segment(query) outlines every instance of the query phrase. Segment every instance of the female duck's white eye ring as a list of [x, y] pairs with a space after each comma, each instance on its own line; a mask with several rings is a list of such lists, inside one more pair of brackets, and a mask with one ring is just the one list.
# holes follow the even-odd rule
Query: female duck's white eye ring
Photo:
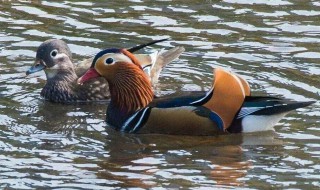
[[114, 63], [114, 59], [112, 58], [107, 58], [105, 61], [106, 64], [110, 64]]
[[58, 50], [55, 49], [50, 52], [50, 56], [53, 58], [56, 57], [57, 53], [58, 55]]

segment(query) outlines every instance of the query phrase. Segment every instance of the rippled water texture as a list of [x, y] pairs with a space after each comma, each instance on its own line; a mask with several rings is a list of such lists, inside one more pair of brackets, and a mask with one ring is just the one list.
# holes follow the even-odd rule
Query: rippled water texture
[[[150, 1], [140, 0], [104, 2], [98, 0], [89, 2], [83, 1], [11, 1], [1, 0], [0, 5], [0, 188], [10, 187], [14, 189], [55, 188], [86, 189], [126, 188], [134, 187], [143, 188], [198, 188], [202, 189], [238, 187], [252, 189], [283, 188], [308, 189], [318, 189], [320, 185], [320, 104], [319, 100], [320, 90], [320, 5], [318, 1], [296, 0], [200, 0]], [[45, 82], [45, 76], [43, 72], [26, 77], [24, 73], [33, 64], [36, 50], [41, 43], [50, 38], [64, 39], [71, 47], [75, 63], [87, 58], [107, 47], [129, 47], [153, 39], [170, 38], [171, 40], [146, 49], [145, 52], [152, 52], [161, 48], [167, 48], [179, 45], [185, 47], [186, 51], [181, 58], [170, 65], [163, 72], [160, 79], [161, 83], [157, 89], [160, 94], [167, 94], [180, 91], [209, 89], [212, 81], [212, 67], [222, 67], [227, 68], [241, 75], [250, 82], [254, 95], [271, 95], [298, 100], [317, 100], [316, 104], [291, 113], [276, 126], [274, 131], [242, 135], [228, 135], [216, 137], [193, 137], [154, 135], [133, 135], [121, 134], [106, 127], [104, 122], [106, 105], [102, 103], [83, 105], [62, 105], [45, 102], [40, 98], [39, 93]]]

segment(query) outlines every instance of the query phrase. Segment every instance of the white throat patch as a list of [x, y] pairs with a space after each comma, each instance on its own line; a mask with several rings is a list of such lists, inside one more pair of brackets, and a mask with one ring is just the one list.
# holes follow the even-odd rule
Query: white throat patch
[[46, 69], [45, 72], [48, 79], [49, 79], [53, 78], [57, 75], [58, 71], [57, 69]]

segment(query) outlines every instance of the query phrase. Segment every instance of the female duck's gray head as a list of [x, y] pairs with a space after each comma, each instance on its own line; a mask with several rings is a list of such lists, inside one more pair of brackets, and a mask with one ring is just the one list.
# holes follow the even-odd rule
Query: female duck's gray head
[[64, 41], [57, 39], [52, 39], [44, 42], [38, 47], [36, 55], [36, 60], [34, 64], [26, 73], [28, 75], [42, 70], [49, 69], [60, 70], [73, 68], [73, 65], [71, 61], [72, 59], [72, 54], [68, 46]]

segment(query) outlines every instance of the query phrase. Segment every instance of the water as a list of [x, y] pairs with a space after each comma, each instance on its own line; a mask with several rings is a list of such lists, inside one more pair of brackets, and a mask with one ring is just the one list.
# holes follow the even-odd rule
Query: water
[[[318, 189], [320, 185], [320, 101], [320, 48], [320, 5], [319, 1], [265, 0], [250, 1], [246, 0], [156, 1], [133, 0], [125, 2], [77, 1], [0, 1], [0, 188], [24, 189], [45, 188], [76, 189], [151, 188], [155, 189], [178, 188], [206, 189], [211, 188], [228, 188], [260, 189], [273, 188]], [[308, 100], [318, 100], [314, 105], [291, 113], [275, 127], [275, 131], [242, 135], [230, 135], [215, 137], [192, 137], [157, 135], [135, 135], [121, 134], [106, 127], [104, 122], [106, 105], [102, 103], [82, 105], [60, 105], [43, 101], [38, 94], [45, 82], [45, 73], [39, 73], [26, 77], [24, 73], [33, 63], [37, 47], [44, 41], [50, 38], [64, 39], [71, 46], [75, 63], [87, 58], [107, 47], [129, 47], [155, 39], [170, 37], [170, 41], [148, 48], [143, 52], [150, 53], [161, 48], [168, 48], [179, 45], [185, 47], [186, 51], [181, 58], [170, 65], [163, 71], [158, 89], [159, 95], [182, 91], [209, 89], [212, 81], [212, 67], [223, 67], [238, 73], [248, 80], [255, 95], [272, 95], [301, 101]]]

